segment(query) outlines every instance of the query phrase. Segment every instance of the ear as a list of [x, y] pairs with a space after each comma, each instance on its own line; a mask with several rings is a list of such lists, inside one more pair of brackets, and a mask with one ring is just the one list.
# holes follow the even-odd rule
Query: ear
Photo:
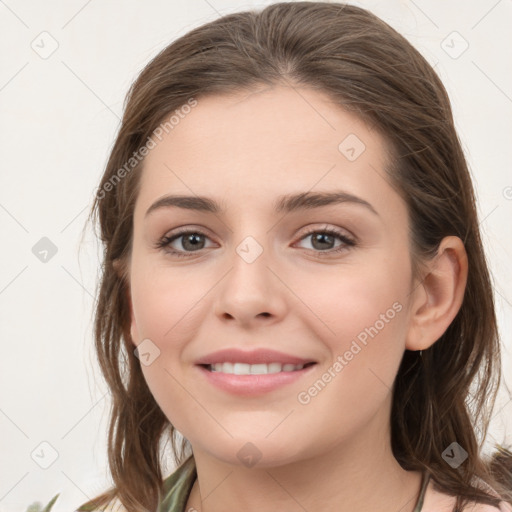
[[447, 236], [441, 242], [436, 255], [427, 273], [421, 281], [415, 285], [410, 313], [410, 321], [406, 339], [406, 349], [414, 351], [423, 350], [429, 348], [442, 336], [457, 314], [462, 304], [467, 281], [468, 265], [467, 255], [462, 240], [455, 236]]

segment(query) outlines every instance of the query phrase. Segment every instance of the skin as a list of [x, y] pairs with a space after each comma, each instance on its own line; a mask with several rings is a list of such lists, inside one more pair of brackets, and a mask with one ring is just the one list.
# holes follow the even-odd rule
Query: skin
[[[402, 470], [391, 452], [389, 422], [393, 384], [404, 350], [426, 350], [443, 334], [461, 306], [467, 275], [467, 257], [460, 238], [446, 237], [422, 279], [413, 279], [409, 249], [407, 207], [385, 178], [387, 147], [383, 138], [352, 114], [345, 112], [316, 90], [278, 86], [198, 99], [198, 105], [167, 134], [146, 157], [134, 213], [133, 247], [128, 266], [131, 309], [131, 336], [135, 346], [149, 338], [161, 353], [149, 366], [141, 365], [147, 383], [167, 418], [191, 442], [199, 474], [186, 507], [206, 512], [241, 510], [249, 511], [358, 510], [413, 512], [420, 487], [421, 473]], [[318, 361], [310, 376], [259, 397], [240, 397], [215, 388], [200, 375], [194, 363], [201, 356], [226, 347], [271, 348]], [[273, 201], [282, 194], [343, 189], [370, 202], [378, 215], [352, 202], [278, 215], [272, 211]], [[308, 404], [300, 404], [296, 396], [318, 380], [366, 327], [372, 326], [397, 302], [403, 307]], [[169, 193], [212, 197], [226, 207], [225, 213], [215, 214], [168, 207], [144, 216], [152, 203]], [[189, 255], [181, 259], [154, 244], [183, 226], [206, 233], [195, 253], [181, 236], [170, 247]], [[344, 243], [336, 238], [329, 245], [315, 245], [309, 229], [321, 232], [327, 226], [357, 240], [357, 245], [333, 254]], [[350, 134], [355, 134], [367, 147], [355, 161], [348, 160], [337, 147]], [[235, 250], [248, 235], [255, 239], [264, 252], [249, 265]], [[245, 467], [236, 454], [248, 441], [257, 447], [262, 457], [254, 467]], [[439, 510], [432, 499], [422, 510]], [[329, 257], [317, 256], [330, 250]]]

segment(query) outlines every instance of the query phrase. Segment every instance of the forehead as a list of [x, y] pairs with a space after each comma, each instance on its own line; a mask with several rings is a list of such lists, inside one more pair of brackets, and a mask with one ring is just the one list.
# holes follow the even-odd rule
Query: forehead
[[156, 145], [145, 158], [137, 206], [147, 208], [150, 202], [166, 193], [193, 194], [236, 198], [248, 207], [253, 202], [266, 200], [270, 206], [276, 196], [311, 190], [345, 189], [349, 192], [384, 204], [392, 190], [386, 182], [384, 169], [387, 162], [387, 146], [379, 133], [370, 129], [362, 120], [338, 106], [326, 95], [309, 88], [274, 86], [234, 94], [209, 96], [199, 99], [194, 107], [158, 139], [154, 137]]

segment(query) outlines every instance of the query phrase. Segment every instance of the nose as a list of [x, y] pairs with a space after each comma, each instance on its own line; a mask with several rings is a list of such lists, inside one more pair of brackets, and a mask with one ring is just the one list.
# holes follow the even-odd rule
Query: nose
[[236, 249], [231, 260], [231, 267], [220, 282], [214, 307], [215, 313], [222, 321], [236, 323], [245, 328], [262, 323], [266, 325], [280, 321], [285, 316], [287, 308], [286, 297], [287, 289], [282, 280], [275, 269], [271, 268], [273, 264], [269, 255], [269, 251], [251, 237], [247, 237]]

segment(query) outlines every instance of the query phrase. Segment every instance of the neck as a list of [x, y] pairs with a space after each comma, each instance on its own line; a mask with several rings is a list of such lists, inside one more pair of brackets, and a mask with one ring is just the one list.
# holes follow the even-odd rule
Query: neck
[[403, 470], [392, 454], [389, 431], [382, 427], [382, 422], [376, 417], [365, 429], [312, 458], [305, 458], [283, 465], [260, 468], [256, 466], [249, 468], [224, 462], [201, 450], [193, 449], [198, 478], [194, 484], [185, 510], [195, 510], [201, 512], [223, 512], [227, 510], [243, 510], [249, 512], [268, 512], [280, 509], [289, 511], [320, 510], [342, 512], [352, 512], [358, 510], [413, 512], [421, 486], [421, 473]]

